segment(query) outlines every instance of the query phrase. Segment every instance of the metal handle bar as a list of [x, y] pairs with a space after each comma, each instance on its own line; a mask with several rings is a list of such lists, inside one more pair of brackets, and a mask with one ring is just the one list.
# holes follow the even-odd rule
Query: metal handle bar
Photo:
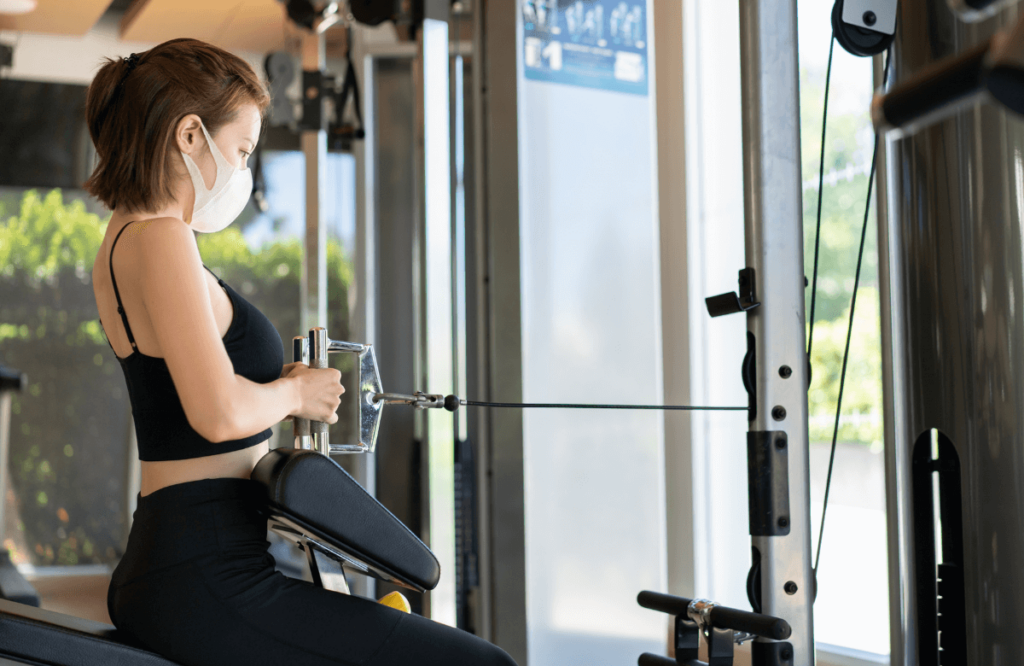
[[[791, 635], [791, 627], [785, 620], [776, 617], [715, 605], [710, 612], [710, 620], [714, 627], [748, 633], [756, 636], [782, 641]], [[687, 616], [693, 600], [650, 591], [639, 592], [637, 600], [641, 607], [677, 616]]]
[[991, 39], [962, 53], [939, 61], [909, 79], [896, 84], [886, 93], [876, 95], [872, 105], [872, 116], [876, 129], [902, 128], [911, 132], [920, 122], [926, 122], [955, 109], [958, 101], [970, 101], [974, 95], [984, 90], [988, 73], [988, 57], [991, 45]]
[[638, 666], [707, 666], [706, 662], [702, 662], [698, 660], [689, 660], [682, 662], [678, 662], [674, 659], [669, 658], [649, 653], [644, 653], [639, 657]]
[[324, 369], [328, 367], [328, 354], [341, 352], [358, 354], [359, 360], [359, 402], [360, 440], [354, 444], [332, 444], [329, 440], [329, 423], [295, 417], [292, 421], [296, 448], [315, 450], [325, 455], [345, 453], [359, 453], [372, 451], [378, 427], [381, 407], [372, 400], [373, 396], [380, 393], [380, 382], [373, 350], [371, 345], [328, 339], [326, 328], [314, 327], [309, 330], [308, 336], [297, 336], [293, 338], [293, 361], [306, 363], [310, 368]]

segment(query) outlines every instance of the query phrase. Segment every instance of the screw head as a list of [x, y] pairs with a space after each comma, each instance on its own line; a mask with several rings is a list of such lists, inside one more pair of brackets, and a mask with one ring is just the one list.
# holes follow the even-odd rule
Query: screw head
[[784, 649], [780, 651], [780, 658], [785, 661], [789, 661], [792, 657], [792, 651], [789, 649]]
[[777, 519], [777, 524], [780, 528], [784, 528], [788, 527], [789, 523], [788, 517], [782, 516]]
[[777, 406], [773, 408], [771, 413], [774, 420], [779, 421], [783, 421], [786, 417], [786, 411], [784, 407], [780, 406]]
[[784, 435], [780, 435], [775, 442], [775, 447], [779, 450], [784, 450], [787, 445], [787, 439]]
[[863, 20], [865, 25], [872, 26], [877, 22], [877, 17], [873, 11], [866, 11], [863, 16]]
[[783, 365], [785, 366], [780, 367], [779, 372], [780, 378], [787, 379], [791, 377], [793, 372], [791, 367], [787, 365]]
[[793, 595], [797, 592], [798, 588], [795, 582], [789, 580], [784, 586], [784, 591], [789, 595]]

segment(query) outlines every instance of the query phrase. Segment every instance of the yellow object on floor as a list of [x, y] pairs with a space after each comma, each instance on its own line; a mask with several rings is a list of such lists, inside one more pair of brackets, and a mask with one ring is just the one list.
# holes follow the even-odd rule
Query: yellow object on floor
[[401, 611], [407, 613], [411, 613], [411, 605], [405, 596], [401, 593], [397, 591], [393, 591], [380, 599], [379, 603]]

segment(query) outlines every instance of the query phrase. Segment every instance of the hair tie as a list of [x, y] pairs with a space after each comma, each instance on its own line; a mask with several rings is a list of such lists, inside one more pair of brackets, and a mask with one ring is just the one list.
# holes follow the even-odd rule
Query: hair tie
[[118, 85], [118, 89], [123, 85], [126, 79], [131, 72], [139, 63], [139, 57], [136, 53], [132, 53], [127, 57], [122, 59], [127, 64], [127, 68]]

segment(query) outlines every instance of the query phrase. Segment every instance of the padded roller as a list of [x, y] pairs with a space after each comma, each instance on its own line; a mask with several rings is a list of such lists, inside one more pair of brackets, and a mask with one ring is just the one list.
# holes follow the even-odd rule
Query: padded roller
[[307, 535], [357, 559], [384, 578], [396, 581], [419, 590], [433, 589], [440, 579], [440, 566], [430, 549], [407, 527], [373, 497], [335, 461], [315, 451], [289, 448], [273, 449], [259, 461], [250, 476], [265, 489], [270, 515], [299, 528]]
[[175, 666], [176, 663], [133, 644], [113, 626], [40, 609], [0, 599], [0, 656], [27, 663], [60, 666]]

